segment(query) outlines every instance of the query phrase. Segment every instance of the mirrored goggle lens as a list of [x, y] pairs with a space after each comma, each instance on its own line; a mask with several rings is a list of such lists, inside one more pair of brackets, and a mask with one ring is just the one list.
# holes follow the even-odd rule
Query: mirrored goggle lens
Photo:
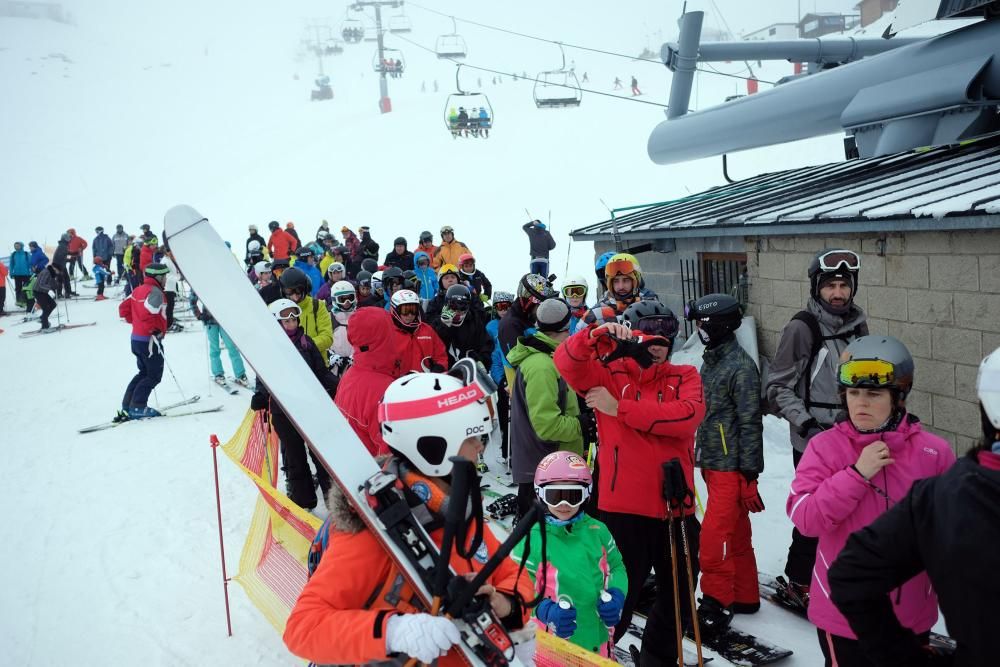
[[400, 305], [397, 309], [400, 315], [407, 316], [415, 316], [419, 314], [419, 306], [416, 304], [409, 303]]
[[867, 386], [872, 387], [882, 387], [889, 386], [895, 383], [895, 369], [892, 363], [882, 360], [858, 359], [845, 362], [840, 365], [838, 372], [838, 378], [841, 385], [849, 387]]
[[841, 250], [828, 252], [820, 256], [819, 261], [821, 271], [833, 271], [839, 268], [843, 265], [846, 265], [847, 270], [854, 271], [860, 270], [860, 260], [857, 254], [851, 251]]
[[578, 507], [583, 504], [589, 495], [585, 487], [573, 485], [549, 485], [542, 488], [542, 499], [544, 503], [550, 506], [556, 506], [562, 504], [566, 505], [572, 508]]
[[587, 292], [587, 288], [583, 286], [568, 286], [563, 288], [562, 292], [564, 297], [571, 298], [581, 298], [586, 296]]
[[277, 319], [280, 321], [293, 320], [298, 318], [300, 313], [299, 309], [289, 308], [279, 312]]
[[641, 318], [638, 323], [638, 330], [644, 334], [655, 336], [660, 336], [669, 339], [675, 337], [678, 331], [678, 322], [676, 318], [671, 315], [660, 315]]
[[494, 309], [498, 312], [506, 312], [510, 307], [510, 303], [505, 302], [501, 302], [494, 305]]
[[609, 262], [605, 268], [605, 275], [612, 277], [619, 274], [626, 275], [633, 273], [635, 270], [634, 264], [630, 261], [626, 260], [615, 260], [617, 261]]

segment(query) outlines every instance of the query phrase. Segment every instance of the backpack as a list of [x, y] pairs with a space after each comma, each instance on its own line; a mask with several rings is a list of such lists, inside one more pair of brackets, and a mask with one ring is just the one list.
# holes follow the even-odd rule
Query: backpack
[[329, 543], [331, 519], [328, 515], [317, 532], [310, 546], [307, 558], [307, 578], [311, 578], [318, 567], [321, 559], [327, 548]]
[[[810, 354], [806, 367], [806, 372], [811, 373], [815, 360], [826, 341], [835, 340], [842, 340], [846, 341], [852, 337], [860, 337], [862, 325], [858, 324], [851, 331], [827, 336], [822, 334], [818, 321], [812, 313], [806, 310], [801, 310], [791, 319], [805, 323], [809, 328], [812, 338], [812, 344]], [[806, 382], [805, 389], [804, 404], [808, 410], [814, 407], [837, 410], [842, 407], [839, 403], [835, 404], [811, 401], [811, 380]]]

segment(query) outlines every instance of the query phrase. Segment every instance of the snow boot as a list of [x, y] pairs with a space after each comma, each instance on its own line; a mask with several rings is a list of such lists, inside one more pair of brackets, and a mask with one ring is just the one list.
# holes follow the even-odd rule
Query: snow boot
[[130, 407], [128, 410], [128, 415], [130, 419], [142, 419], [162, 416], [162, 413], [155, 409], [147, 406], [140, 407]]
[[224, 375], [218, 375], [214, 377], [214, 382], [218, 385], [224, 387], [228, 384]]
[[184, 331], [184, 327], [175, 321], [174, 323], [169, 326], [166, 331], [176, 333]]
[[730, 608], [734, 614], [756, 614], [760, 609], [760, 602], [758, 601], [753, 603], [747, 602], [734, 602]]
[[731, 623], [733, 616], [733, 611], [729, 608], [724, 607], [720, 602], [711, 597], [706, 595], [700, 600], [700, 604], [698, 610], [698, 618], [702, 632], [707, 635], [715, 635], [724, 631]]
[[107, 300], [107, 297], [103, 295], [98, 295], [95, 297], [95, 301], [102, 301]]
[[234, 382], [238, 385], [242, 386], [246, 388], [250, 388], [250, 382], [247, 376], [244, 374], [234, 379]]

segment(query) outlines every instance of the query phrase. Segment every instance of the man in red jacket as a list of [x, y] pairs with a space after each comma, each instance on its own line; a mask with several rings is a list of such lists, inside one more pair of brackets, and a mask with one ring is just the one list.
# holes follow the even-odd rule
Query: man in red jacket
[[88, 279], [89, 275], [83, 261], [83, 252], [88, 246], [87, 241], [76, 234], [75, 229], [71, 228], [66, 231], [71, 237], [68, 245], [69, 271], [70, 276], [73, 277], [75, 267], [78, 263], [84, 277]]
[[119, 306], [119, 315], [132, 325], [131, 347], [137, 361], [138, 372], [129, 383], [122, 401], [122, 407], [113, 421], [162, 416], [160, 412], [147, 406], [149, 394], [161, 380], [164, 366], [162, 340], [167, 329], [166, 312], [166, 301], [163, 289], [169, 269], [164, 264], [152, 263], [145, 268], [145, 278], [143, 284], [136, 288]]
[[[618, 323], [592, 324], [575, 334], [555, 350], [554, 361], [559, 372], [573, 389], [585, 397], [587, 405], [595, 409], [600, 447], [598, 451], [599, 480], [598, 507], [621, 552], [628, 573], [629, 587], [620, 623], [615, 628], [616, 641], [627, 631], [637, 600], [652, 567], [657, 573], [657, 597], [647, 621], [641, 652], [643, 665], [676, 665], [677, 653], [671, 567], [677, 566], [678, 582], [688, 582], [684, 562], [671, 563], [667, 520], [671, 513], [663, 496], [663, 463], [680, 458], [688, 488], [693, 489], [694, 435], [705, 414], [701, 380], [693, 366], [675, 366], [668, 361], [677, 325], [673, 314], [672, 334], [664, 324], [666, 317], [636, 319], [631, 328]], [[636, 331], [648, 354], [645, 368], [629, 356], [602, 363], [619, 345], [613, 338], [628, 341], [634, 338]], [[697, 578], [699, 525], [693, 507], [674, 512], [674, 519], [683, 520], [691, 550], [692, 565]], [[681, 592], [682, 616], [688, 623], [691, 617], [687, 593]]]
[[290, 256], [299, 246], [299, 242], [289, 233], [281, 229], [280, 224], [276, 221], [269, 222], [269, 229], [271, 233], [268, 240], [268, 249], [273, 260], [281, 259], [288, 260]]

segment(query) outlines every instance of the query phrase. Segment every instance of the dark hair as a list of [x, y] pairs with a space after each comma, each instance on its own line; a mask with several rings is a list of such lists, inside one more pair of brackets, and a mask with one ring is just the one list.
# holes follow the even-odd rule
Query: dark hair
[[1000, 430], [994, 427], [982, 404], [980, 403], [981, 422], [983, 438], [980, 444], [980, 448], [985, 451], [991, 451], [993, 445], [998, 439], [998, 434]]

